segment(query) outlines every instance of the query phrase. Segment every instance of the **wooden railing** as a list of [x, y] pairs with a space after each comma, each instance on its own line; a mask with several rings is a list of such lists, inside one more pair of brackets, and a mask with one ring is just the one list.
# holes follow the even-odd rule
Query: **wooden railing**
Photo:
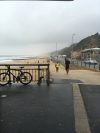
[[[32, 81], [35, 82], [39, 83], [41, 78], [41, 76], [42, 78], [43, 76], [42, 81], [46, 81], [47, 85], [49, 85], [50, 77], [50, 75], [49, 64], [0, 64], [0, 73], [6, 72], [8, 70], [6, 66], [9, 66], [10, 70], [10, 72], [14, 74], [16, 77], [18, 75], [18, 71], [14, 70], [17, 69], [18, 70], [19, 69], [20, 71], [20, 67], [24, 66], [22, 67], [25, 67], [21, 70], [24, 72], [29, 72], [32, 76]], [[13, 75], [11, 78], [11, 82], [13, 82]]]

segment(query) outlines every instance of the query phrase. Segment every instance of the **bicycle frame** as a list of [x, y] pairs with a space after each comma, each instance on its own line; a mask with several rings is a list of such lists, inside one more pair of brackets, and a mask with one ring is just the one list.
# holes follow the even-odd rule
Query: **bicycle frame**
[[[18, 73], [17, 78], [11, 71], [10, 66], [7, 66], [8, 69], [6, 73], [9, 75], [9, 83], [11, 83], [11, 74], [13, 77], [13, 81], [14, 83], [14, 79], [15, 77], [16, 81], [20, 81], [19, 76], [20, 78], [20, 76], [23, 72], [22, 73], [21, 69], [12, 69], [19, 72]], [[20, 71], [20, 75], [19, 73]]]

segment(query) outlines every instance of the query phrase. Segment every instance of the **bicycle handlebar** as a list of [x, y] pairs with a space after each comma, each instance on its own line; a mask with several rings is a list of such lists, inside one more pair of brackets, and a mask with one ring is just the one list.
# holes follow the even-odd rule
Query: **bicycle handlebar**
[[[10, 65], [4, 65], [8, 68], [10, 68]], [[25, 66], [22, 66], [18, 68], [22, 69], [25, 68], [23, 67]]]
[[18, 68], [22, 69], [25, 67], [22, 66]]
[[4, 65], [9, 68], [11, 66], [9, 65]]

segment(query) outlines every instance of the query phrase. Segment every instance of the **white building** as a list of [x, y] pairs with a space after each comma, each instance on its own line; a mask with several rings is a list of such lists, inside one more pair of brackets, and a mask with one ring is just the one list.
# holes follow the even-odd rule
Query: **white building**
[[85, 49], [81, 51], [81, 59], [84, 59], [82, 60], [89, 58], [95, 59], [100, 58], [100, 48], [88, 48], [90, 49]]

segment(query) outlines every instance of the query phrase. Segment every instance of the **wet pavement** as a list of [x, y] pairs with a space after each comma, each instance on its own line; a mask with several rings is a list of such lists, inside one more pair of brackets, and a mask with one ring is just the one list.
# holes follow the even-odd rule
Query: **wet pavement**
[[44, 84], [39, 87], [38, 85], [29, 85], [25, 86], [17, 84], [9, 86], [4, 87], [0, 87], [0, 88], [5, 90], [1, 91], [1, 96], [6, 95], [6, 98], [5, 96], [0, 98], [1, 104], [0, 109], [1, 107], [0, 133], [52, 133], [75, 133], [75, 129], [74, 125], [75, 125], [74, 121], [74, 117], [72, 91], [72, 84], [68, 83], [69, 82], [65, 80], [63, 80], [59, 83], [55, 82], [48, 87]]
[[80, 85], [81, 92], [83, 97], [84, 102], [88, 116], [88, 118], [91, 130], [92, 133], [100, 133], [100, 85]]
[[20, 84], [14, 84], [10, 86], [0, 87], [0, 133], [52, 133], [75, 133], [75, 118], [74, 113], [73, 88], [73, 83], [79, 83], [80, 90], [82, 95], [86, 110], [88, 117], [88, 119], [92, 133], [100, 133], [100, 104], [99, 106], [100, 98], [100, 85], [90, 85], [82, 84], [81, 81], [77, 80], [65, 79], [55, 79], [49, 87], [44, 83], [40, 86], [36, 84], [32, 84], [25, 86], [24, 86]]

